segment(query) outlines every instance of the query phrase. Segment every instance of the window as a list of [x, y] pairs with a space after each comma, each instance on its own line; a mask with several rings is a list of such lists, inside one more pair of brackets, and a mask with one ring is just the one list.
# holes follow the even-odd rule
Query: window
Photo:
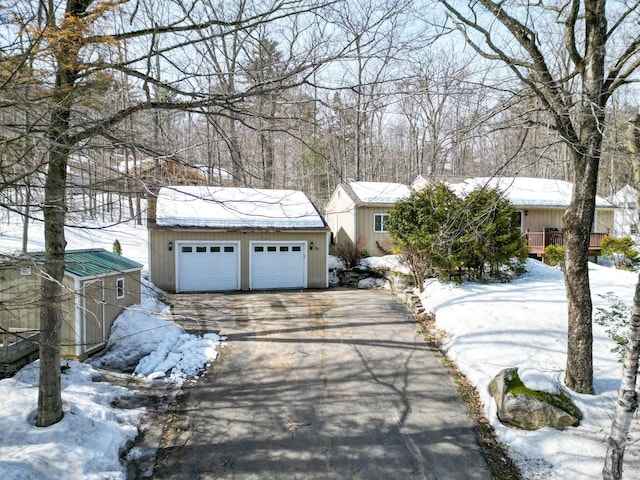
[[277, 247], [273, 246], [268, 246], [267, 249], [268, 252], [275, 252], [277, 251]]
[[224, 252], [227, 253], [233, 253], [234, 251], [234, 247], [232, 246], [225, 246], [224, 248]]
[[374, 232], [380, 233], [383, 232], [387, 232], [387, 230], [385, 224], [388, 219], [389, 215], [387, 214], [380, 213], [376, 213], [375, 215], [374, 213]]
[[281, 252], [285, 252], [289, 251], [289, 247], [287, 246], [281, 246], [280, 249]]
[[189, 246], [183, 246], [181, 249], [183, 253], [189, 253], [193, 252], [193, 247]]
[[220, 246], [214, 246], [210, 247], [210, 252], [213, 253], [220, 253], [221, 251], [221, 250]]
[[196, 252], [199, 253], [206, 253], [207, 249], [206, 250], [206, 246], [197, 246], [196, 248]]
[[117, 299], [121, 299], [125, 297], [125, 279], [123, 278], [117, 278], [116, 281], [116, 297]]
[[292, 251], [295, 252], [299, 252], [301, 251], [301, 247], [299, 246], [292, 246]]

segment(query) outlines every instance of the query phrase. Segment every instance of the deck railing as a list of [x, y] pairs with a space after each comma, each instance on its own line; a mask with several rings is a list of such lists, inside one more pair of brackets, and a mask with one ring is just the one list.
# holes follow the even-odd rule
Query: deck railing
[[[524, 235], [525, 244], [528, 246], [530, 253], [535, 254], [542, 255], [546, 247], [550, 245], [564, 245], [564, 234], [558, 231], [546, 230], [548, 231], [536, 232], [527, 231]], [[605, 233], [590, 233], [589, 248], [591, 250], [599, 250], [601, 246], [602, 241], [607, 234]]]

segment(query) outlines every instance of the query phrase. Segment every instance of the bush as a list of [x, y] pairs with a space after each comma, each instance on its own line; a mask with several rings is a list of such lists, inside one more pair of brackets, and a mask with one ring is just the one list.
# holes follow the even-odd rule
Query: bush
[[557, 245], [548, 245], [544, 251], [544, 258], [547, 263], [552, 266], [560, 265], [562, 267], [564, 264], [564, 250], [563, 246]]
[[426, 272], [432, 272], [440, 278], [459, 281], [465, 276], [469, 278], [480, 278], [488, 271], [494, 276], [502, 275], [504, 269], [513, 269], [512, 259], [517, 259], [515, 268], [527, 258], [527, 250], [521, 239], [513, 206], [497, 190], [477, 189], [464, 198], [459, 198], [442, 182], [428, 187], [405, 200], [397, 203], [391, 211], [386, 226], [395, 244], [401, 251], [419, 286]]
[[341, 241], [331, 247], [331, 254], [342, 260], [346, 268], [350, 268], [355, 267], [360, 259], [368, 256], [367, 253], [364, 249], [364, 241], [359, 238], [355, 244], [349, 239]]
[[639, 253], [634, 247], [634, 242], [630, 237], [614, 238], [607, 235], [603, 240], [601, 246], [601, 252], [603, 256], [612, 260], [616, 268], [626, 268], [635, 269], [640, 262]]

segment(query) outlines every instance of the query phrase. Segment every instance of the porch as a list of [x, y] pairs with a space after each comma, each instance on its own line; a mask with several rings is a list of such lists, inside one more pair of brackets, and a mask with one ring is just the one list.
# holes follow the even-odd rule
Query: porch
[[[550, 245], [564, 245], [564, 233], [556, 229], [546, 229], [541, 232], [531, 232], [527, 230], [524, 235], [524, 240], [529, 249], [530, 254], [539, 256], [543, 256], [545, 248]], [[605, 233], [590, 233], [589, 246], [589, 256], [599, 256], [602, 240], [609, 234]]]

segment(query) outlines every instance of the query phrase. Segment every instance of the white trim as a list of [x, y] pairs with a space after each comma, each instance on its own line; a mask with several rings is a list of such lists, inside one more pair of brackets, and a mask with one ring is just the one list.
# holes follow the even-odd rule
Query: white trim
[[303, 286], [298, 288], [307, 288], [308, 282], [308, 272], [309, 250], [308, 241], [304, 240], [293, 240], [289, 241], [285, 240], [266, 240], [262, 241], [258, 240], [249, 241], [249, 290], [253, 289], [252, 281], [253, 265], [252, 258], [253, 248], [255, 244], [262, 245], [268, 245], [270, 244], [292, 246], [290, 245], [301, 245], [304, 260], [303, 267]]
[[[83, 332], [82, 353], [87, 354], [100, 348], [105, 344], [106, 340], [105, 304], [104, 291], [104, 279], [95, 279], [95, 280], [84, 283], [82, 288], [83, 294], [82, 292], [83, 307], [82, 311], [83, 315]], [[87, 308], [86, 304], [87, 298], [86, 293], [86, 289], [94, 283], [99, 283], [102, 285], [101, 291], [102, 321], [102, 340], [91, 346], [89, 345], [87, 337], [87, 320], [86, 316]]]
[[83, 318], [82, 302], [83, 296], [81, 293], [82, 286], [80, 280], [76, 279], [74, 281], [75, 311], [75, 345], [76, 357], [80, 357], [82, 354], [82, 322]]
[[[117, 277], [116, 280], [116, 300], [122, 299], [126, 297], [125, 277]], [[122, 289], [122, 293], [120, 296], [119, 293], [120, 288], [118, 284], [121, 280], [122, 282], [122, 286], [121, 291]]]
[[329, 252], [331, 237], [330, 232], [327, 232], [325, 238], [326, 236], [326, 248], [324, 257], [324, 261], [325, 265], [324, 264], [325, 280], [325, 288], [329, 288], [329, 279], [328, 262]]
[[[376, 217], [379, 216], [383, 216], [389, 217], [389, 212], [377, 212], [373, 214], [373, 233], [388, 233], [388, 230], [385, 229], [381, 230], [376, 230]], [[383, 227], [385, 222], [381, 220], [381, 227]]]
[[175, 284], [175, 289], [176, 293], [181, 293], [180, 284], [180, 279], [178, 274], [179, 270], [179, 253], [181, 250], [181, 245], [188, 244], [200, 244], [210, 246], [235, 246], [237, 254], [237, 260], [236, 273], [237, 281], [236, 290], [241, 290], [241, 258], [242, 254], [240, 246], [242, 242], [238, 241], [226, 241], [204, 240], [203, 241], [197, 240], [175, 240], [174, 243]]

